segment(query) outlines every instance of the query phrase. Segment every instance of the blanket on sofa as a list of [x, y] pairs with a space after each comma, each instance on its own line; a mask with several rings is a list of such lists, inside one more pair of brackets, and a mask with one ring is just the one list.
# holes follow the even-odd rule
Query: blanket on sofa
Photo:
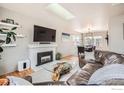
[[67, 73], [70, 72], [70, 71], [72, 68], [71, 64], [70, 64], [66, 62], [61, 62], [63, 63], [57, 63], [57, 66], [54, 67], [52, 78], [53, 81], [59, 81], [59, 80], [62, 74], [63, 75]]
[[111, 84], [113, 81], [116, 85], [116, 82], [113, 80], [116, 80], [119, 85], [119, 81], [117, 80], [121, 80], [120, 83], [123, 83], [121, 81], [123, 80], [124, 82], [124, 64], [112, 64], [110, 65], [104, 66], [104, 67], [99, 69], [95, 72], [93, 74], [90, 78], [88, 82], [88, 84], [99, 84], [97, 85], [101, 84], [99, 85], [103, 84], [108, 83], [109, 80], [112, 80]]

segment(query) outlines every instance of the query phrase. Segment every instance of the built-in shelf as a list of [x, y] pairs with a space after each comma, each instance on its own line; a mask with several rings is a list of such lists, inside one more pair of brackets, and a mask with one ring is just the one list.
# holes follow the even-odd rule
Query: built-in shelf
[[2, 47], [15, 47], [17, 45], [15, 44], [2, 44]]
[[18, 27], [18, 28], [22, 26], [18, 25], [8, 23], [0, 22], [0, 25], [5, 26], [14, 27]]
[[20, 38], [24, 38], [24, 35], [20, 34], [17, 34], [16, 37]]
[[[20, 34], [14, 35], [18, 38], [24, 38], [24, 35]], [[4, 37], [8, 34], [0, 34], [1, 37]]]
[[[9, 27], [15, 27], [20, 28], [22, 26], [13, 24], [2, 22], [0, 22], [0, 26]], [[5, 47], [15, 47], [17, 45], [15, 43], [11, 44], [5, 44], [5, 43], [0, 46]], [[18, 38], [24, 38], [24, 35], [20, 34], [14, 35]], [[0, 34], [0, 37], [6, 37], [8, 35], [6, 34]]]

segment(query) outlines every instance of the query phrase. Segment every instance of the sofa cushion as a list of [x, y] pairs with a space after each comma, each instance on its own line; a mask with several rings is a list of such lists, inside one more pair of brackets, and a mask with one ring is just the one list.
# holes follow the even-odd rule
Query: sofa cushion
[[106, 53], [107, 55], [108, 51], [96, 50], [94, 52], [94, 57], [96, 62], [98, 63], [102, 63], [104, 66], [104, 62], [105, 58], [104, 60]]
[[124, 79], [120, 78], [111, 78], [113, 79], [105, 80], [105, 81], [100, 84], [102, 85], [124, 85]]
[[124, 56], [123, 58], [122, 54], [114, 53], [116, 52], [105, 51], [99, 50], [95, 50], [94, 55], [96, 62], [101, 63], [104, 65], [115, 64], [123, 64], [124, 62]]
[[100, 62], [101, 60], [102, 55], [103, 56], [102, 52], [101, 52], [97, 50], [95, 51], [94, 52], [94, 56], [96, 60], [96, 62]]
[[99, 63], [87, 63], [82, 69], [78, 71], [70, 77], [67, 81], [68, 84], [71, 85], [78, 85], [87, 84], [89, 79], [94, 72], [101, 67], [103, 66]]
[[[100, 85], [107, 84], [112, 84], [112, 82], [110, 81], [112, 81], [116, 82], [120, 80], [121, 81], [120, 79], [123, 79], [124, 81], [124, 65], [122, 64], [110, 64], [112, 65], [108, 65], [101, 68], [94, 72], [90, 78], [88, 82], [88, 84], [96, 84]], [[119, 85], [119, 82], [118, 83]]]

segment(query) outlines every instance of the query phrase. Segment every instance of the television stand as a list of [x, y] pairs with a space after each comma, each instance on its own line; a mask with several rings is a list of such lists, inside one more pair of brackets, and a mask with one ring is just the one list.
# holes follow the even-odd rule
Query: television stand
[[50, 42], [41, 42], [38, 44], [50, 44]]

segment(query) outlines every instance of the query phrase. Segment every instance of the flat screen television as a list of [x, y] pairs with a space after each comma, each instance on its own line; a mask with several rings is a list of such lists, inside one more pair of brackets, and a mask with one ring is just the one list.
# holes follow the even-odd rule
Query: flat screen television
[[36, 25], [34, 25], [34, 36], [33, 41], [36, 42], [55, 42], [56, 40], [56, 30], [54, 29], [44, 27]]

